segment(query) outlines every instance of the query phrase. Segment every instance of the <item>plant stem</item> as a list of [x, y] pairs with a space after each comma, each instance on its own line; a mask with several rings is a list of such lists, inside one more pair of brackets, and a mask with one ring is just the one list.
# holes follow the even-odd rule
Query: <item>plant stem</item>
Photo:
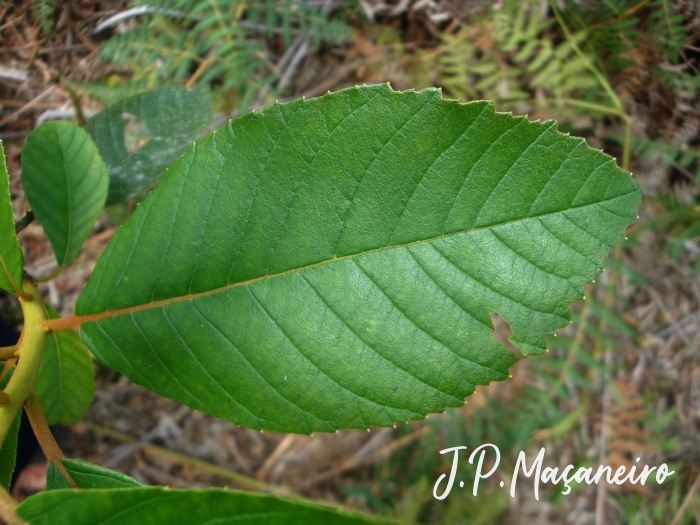
[[43, 328], [45, 332], [57, 332], [77, 328], [84, 322], [87, 322], [91, 319], [85, 319], [89, 316], [79, 316], [73, 315], [68, 317], [60, 317], [57, 319], [47, 319], [43, 324]]
[[557, 6], [555, 0], [550, 0], [550, 5], [557, 21], [565, 35], [566, 38], [579, 58], [585, 63], [587, 68], [591, 71], [606, 92], [617, 109], [623, 111], [622, 103], [604, 76], [592, 62], [589, 56], [584, 53], [576, 43]]
[[16, 345], [12, 345], [14, 346], [0, 347], [0, 360], [4, 361], [5, 360], [13, 358], [18, 350], [18, 346]]
[[[608, 434], [608, 413], [610, 398], [610, 383], [609, 374], [614, 358], [610, 346], [606, 345], [604, 356], [604, 367], [602, 373], [602, 402], [599, 452], [599, 463], [603, 465], [608, 454], [607, 440]], [[595, 514], [595, 525], [605, 525], [605, 503], [607, 494], [606, 483], [600, 483], [596, 489]], [[604, 298], [603, 307], [605, 311], [611, 310], [615, 296], [615, 288], [619, 273], [613, 268], [610, 273]], [[603, 344], [599, 338], [595, 344], [592, 351], [593, 357], [597, 359], [601, 352]], [[621, 244], [616, 244], [613, 254], [613, 259], [620, 259], [622, 253]], [[603, 334], [608, 324], [605, 318], [601, 317], [597, 328]], [[584, 391], [584, 399], [588, 401], [588, 393]]]
[[[218, 477], [232, 481], [238, 485], [248, 489], [271, 493], [276, 493], [285, 492], [278, 487], [250, 477], [190, 456], [172, 451], [159, 446], [148, 443], [139, 443], [146, 452], [155, 456], [159, 456], [171, 461], [191, 466]], [[136, 439], [128, 435], [93, 423], [89, 423], [89, 428], [94, 432], [123, 443], [138, 443]]]
[[584, 300], [584, 304], [575, 336], [565, 363], [557, 381], [549, 390], [549, 397], [554, 398], [560, 386], [564, 385], [568, 374], [575, 361], [575, 359], [580, 348], [587, 325], [590, 312], [590, 305], [592, 290], [591, 290]]
[[10, 401], [7, 405], [0, 406], [0, 444], [4, 441], [17, 414], [26, 400], [31, 396], [40, 367], [46, 336], [42, 323], [45, 319], [42, 299], [37, 289], [31, 283], [24, 281], [24, 292], [32, 299], [28, 300], [21, 296], [19, 298], [24, 314], [24, 328], [18, 348], [19, 359], [13, 375], [5, 389]]
[[690, 503], [691, 505], [700, 485], [700, 475], [698, 475], [695, 480], [683, 502], [677, 512], [674, 518], [671, 523], [671, 525], [676, 525], [680, 523], [687, 508]]
[[622, 164], [622, 168], [627, 171], [630, 171], [630, 156], [631, 152], [632, 130], [632, 119], [628, 117], [625, 120], [625, 130], [623, 146]]
[[63, 464], [64, 455], [55, 440], [47, 423], [36, 392], [33, 391], [30, 398], [24, 404], [24, 408], [36, 437], [47, 459], [63, 476], [74, 489], [79, 487], [72, 478]]
[[592, 110], [601, 112], [601, 113], [614, 115], [624, 119], [627, 121], [630, 118], [623, 111], [618, 108], [611, 107], [573, 99], [565, 98], [561, 100], [566, 104], [576, 107], [579, 107]]
[[0, 517], [9, 525], [25, 525], [26, 522], [17, 516], [15, 511], [18, 506], [18, 504], [4, 488], [0, 486]]
[[647, 4], [651, 1], [649, 0], [642, 0], [640, 3], [634, 6], [623, 13], [613, 18], [600, 22], [588, 27], [588, 30], [596, 30], [601, 28], [618, 22], [632, 15], [643, 8]]
[[77, 93], [70, 84], [71, 83], [65, 81], [65, 79], [61, 79], [62, 86], [68, 93], [76, 112], [76, 119], [78, 124], [83, 127], [87, 125], [87, 120], [85, 117], [80, 99]]
[[24, 229], [32, 222], [35, 220], [35, 216], [32, 210], [29, 210], [15, 225], [15, 233], [18, 234]]
[[185, 86], [188, 89], [193, 89], [194, 85], [199, 78], [206, 70], [209, 66], [216, 58], [216, 54], [213, 53], [203, 61], [199, 66], [195, 72], [188, 81]]
[[36, 277], [33, 279], [37, 282], [47, 282], [53, 279], [59, 275], [62, 271], [64, 267], [64, 265], [63, 264], [59, 264], [56, 269], [47, 275], [40, 277]]

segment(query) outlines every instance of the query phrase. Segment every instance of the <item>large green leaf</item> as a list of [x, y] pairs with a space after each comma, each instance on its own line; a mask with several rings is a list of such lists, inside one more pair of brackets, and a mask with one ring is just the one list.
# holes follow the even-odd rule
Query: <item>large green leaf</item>
[[[64, 459], [62, 463], [79, 488], [86, 489], [102, 489], [117, 488], [140, 487], [147, 486], [124, 474], [83, 461], [70, 459]], [[51, 463], [47, 470], [47, 477], [46, 490], [52, 490], [71, 487], [59, 471]]]
[[388, 523], [364, 516], [272, 496], [221, 489], [185, 490], [173, 490], [161, 487], [83, 490], [54, 490], [33, 496], [23, 502], [16, 511], [19, 516], [34, 525], [93, 525], [103, 523], [114, 525], [205, 525], [230, 525], [244, 523], [263, 525], [357, 525]]
[[526, 356], [545, 352], [545, 337], [571, 321], [570, 303], [583, 298], [583, 285], [602, 269], [601, 260], [635, 218], [640, 196], [638, 185], [606, 155], [588, 147], [582, 139], [560, 134], [552, 121], [541, 123], [494, 112], [491, 103], [443, 101], [438, 90], [396, 93], [387, 85], [348, 89], [316, 99], [294, 101], [241, 117], [193, 148], [169, 170], [161, 186], [148, 197], [105, 250], [75, 308], [78, 315], [90, 315], [80, 335], [100, 360], [142, 385], [188, 405], [245, 426], [303, 433], [391, 424], [463, 404], [476, 385], [508, 378], [508, 367], [518, 359], [492, 337], [491, 313], [497, 312], [511, 325], [513, 342]]
[[[194, 141], [201, 139], [208, 130], [212, 120], [212, 114], [206, 93], [200, 90], [190, 91], [181, 86], [158, 89], [133, 95], [110, 105], [89, 119], [86, 129], [94, 139], [109, 169], [110, 183], [107, 205], [117, 203], [151, 188], [157, 184], [169, 166], [189, 148]], [[125, 127], [125, 117], [137, 126], [132, 137]], [[131, 152], [128, 142], [134, 142]], [[140, 122], [144, 128], [137, 128]], [[143, 137], [138, 136], [139, 132], [144, 133]]]
[[9, 176], [7, 171], [3, 144], [0, 140], [0, 287], [14, 294], [22, 288], [22, 278], [23, 256], [19, 243], [15, 234], [15, 225], [9, 190]]
[[[19, 429], [21, 420], [21, 409], [11, 424], [9, 431], [5, 439], [0, 446], [0, 484], [5, 490], [9, 490], [10, 483], [15, 469]], [[0, 381], [0, 390], [4, 389], [7, 385], [14, 371], [14, 366], [8, 372]]]
[[[51, 333], [47, 338], [40, 368], [36, 383], [36, 391], [48, 424], [75, 425], [84, 418], [93, 399], [95, 383], [93, 363], [86, 347], [78, 335], [72, 330]], [[47, 319], [55, 319], [60, 317], [50, 306], [46, 305]]]
[[59, 266], [63, 266], [74, 259], [92, 229], [104, 206], [109, 182], [107, 170], [92, 139], [83, 129], [68, 121], [55, 121], [42, 124], [29, 135], [22, 150], [22, 182], [27, 199], [53, 247]]

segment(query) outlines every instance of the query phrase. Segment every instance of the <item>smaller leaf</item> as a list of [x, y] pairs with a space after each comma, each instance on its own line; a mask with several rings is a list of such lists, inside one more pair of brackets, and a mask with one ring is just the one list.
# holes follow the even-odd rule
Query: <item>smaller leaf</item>
[[0, 140], [0, 287], [12, 293], [16, 293], [21, 288], [22, 280], [23, 255], [16, 236], [13, 213], [9, 191], [9, 176], [7, 171], [3, 146]]
[[[109, 170], [110, 184], [107, 205], [114, 204], [136, 195], [155, 186], [171, 164], [176, 160], [196, 141], [205, 136], [212, 119], [212, 113], [205, 93], [199, 90], [191, 91], [179, 86], [154, 90], [130, 96], [110, 105], [89, 119], [86, 129], [93, 138]], [[129, 131], [129, 119], [134, 130]]]
[[[4, 441], [0, 447], [0, 484], [8, 491], [16, 463], [16, 458], [19, 428], [21, 419], [21, 410], [16, 416]], [[11, 368], [0, 382], [0, 390], [4, 389], [7, 385], [15, 368]]]
[[[41, 365], [35, 388], [48, 424], [74, 425], [83, 419], [93, 399], [95, 385], [93, 363], [86, 347], [78, 335], [72, 330], [52, 332], [47, 338]], [[47, 318], [56, 319], [60, 317], [57, 312], [47, 305]]]
[[388, 523], [370, 517], [269, 495], [221, 489], [201, 489], [179, 490], [160, 487], [144, 487], [140, 488], [84, 490], [53, 490], [30, 497], [17, 508], [17, 515], [35, 525], [90, 525], [107, 522], [111, 525], [170, 525], [174, 523], [181, 525], [210, 523], [220, 525], [239, 523], [248, 523], [260, 525], [360, 525]]
[[109, 181], [107, 170], [96, 146], [88, 134], [81, 127], [66, 121], [55, 121], [42, 124], [29, 135], [22, 151], [22, 182], [27, 199], [53, 247], [59, 266], [63, 266], [75, 258], [104, 207]]
[[[64, 459], [63, 464], [66, 469], [80, 489], [104, 489], [117, 488], [144, 487], [147, 486], [126, 475], [118, 472], [83, 461], [71, 459]], [[49, 465], [47, 472], [46, 490], [50, 490], [66, 488], [71, 488], [69, 484], [59, 471], [53, 465]]]

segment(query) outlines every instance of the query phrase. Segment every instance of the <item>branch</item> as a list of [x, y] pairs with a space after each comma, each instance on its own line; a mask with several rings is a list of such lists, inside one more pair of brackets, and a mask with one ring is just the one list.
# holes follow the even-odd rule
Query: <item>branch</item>
[[43, 307], [43, 300], [35, 286], [25, 280], [23, 292], [31, 299], [27, 300], [22, 296], [18, 297], [24, 313], [24, 328], [18, 348], [19, 359], [15, 370], [5, 390], [10, 403], [0, 406], [0, 443], [3, 443], [16, 416], [23, 404], [32, 394], [40, 366], [47, 334], [44, 330], [42, 323], [45, 319], [45, 313]]

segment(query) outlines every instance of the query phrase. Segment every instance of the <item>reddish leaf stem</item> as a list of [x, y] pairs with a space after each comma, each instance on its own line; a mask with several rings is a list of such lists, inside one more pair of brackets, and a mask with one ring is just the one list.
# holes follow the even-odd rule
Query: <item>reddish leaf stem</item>
[[36, 392], [32, 392], [31, 396], [24, 404], [24, 408], [36, 437], [48, 461], [56, 467], [70, 485], [74, 488], [79, 488], [68, 472], [62, 462], [64, 456], [60, 448], [56, 442], [46, 420]]

